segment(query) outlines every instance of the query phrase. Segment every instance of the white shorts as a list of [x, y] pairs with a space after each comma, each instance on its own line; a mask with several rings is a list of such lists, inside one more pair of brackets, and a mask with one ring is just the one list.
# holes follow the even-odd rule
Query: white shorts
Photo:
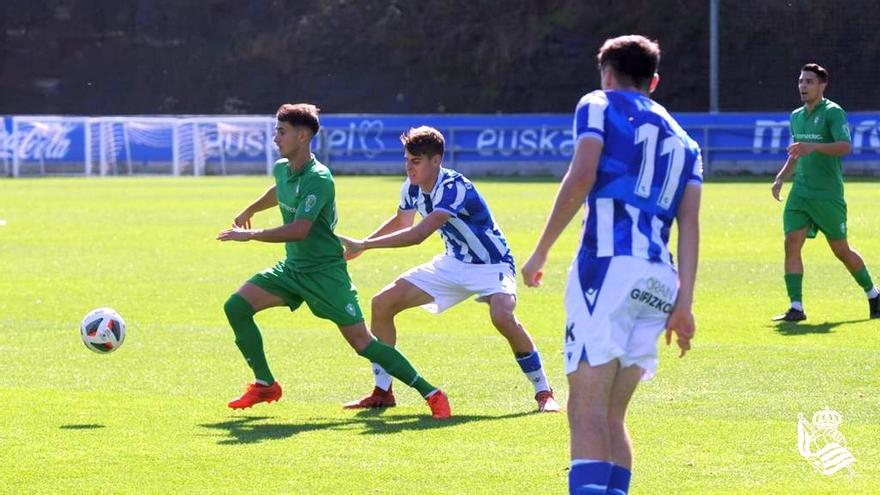
[[478, 295], [477, 302], [488, 302], [488, 297], [497, 293], [516, 295], [517, 291], [515, 275], [511, 266], [505, 263], [497, 264], [478, 264], [466, 263], [446, 255], [438, 255], [429, 262], [410, 269], [399, 277], [411, 283], [432, 296], [434, 300], [422, 307], [432, 313], [439, 313], [449, 308], [473, 295]]
[[584, 358], [591, 366], [598, 366], [619, 358], [622, 367], [637, 365], [645, 370], [642, 379], [647, 380], [654, 376], [658, 365], [657, 342], [677, 297], [678, 287], [677, 273], [671, 266], [631, 256], [575, 259], [570, 268], [565, 299], [566, 321], [564, 344], [564, 357], [567, 374], [574, 372]]

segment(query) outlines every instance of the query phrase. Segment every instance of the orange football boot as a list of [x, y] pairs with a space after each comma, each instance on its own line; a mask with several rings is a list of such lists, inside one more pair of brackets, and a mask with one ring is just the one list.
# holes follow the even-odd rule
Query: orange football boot
[[438, 389], [426, 399], [427, 403], [431, 410], [433, 419], [443, 420], [451, 418], [451, 409], [449, 403], [448, 398], [443, 391]]
[[375, 408], [394, 407], [396, 403], [391, 387], [386, 391], [378, 387], [374, 387], [373, 391], [368, 395], [356, 400], [342, 404], [344, 409], [366, 409]]
[[254, 383], [248, 385], [247, 390], [239, 397], [229, 402], [228, 407], [234, 409], [240, 409], [249, 408], [258, 403], [265, 402], [274, 402], [280, 399], [282, 395], [282, 388], [276, 380], [272, 385], [266, 386]]

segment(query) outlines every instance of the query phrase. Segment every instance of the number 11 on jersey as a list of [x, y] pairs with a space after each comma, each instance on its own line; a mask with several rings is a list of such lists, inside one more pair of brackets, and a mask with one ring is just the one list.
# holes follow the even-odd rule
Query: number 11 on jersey
[[[668, 163], [664, 180], [656, 203], [664, 209], [671, 205], [677, 189], [685, 160], [685, 145], [678, 136], [669, 136], [662, 141], [659, 157], [668, 156]], [[643, 144], [643, 152], [639, 175], [636, 183], [635, 194], [640, 197], [649, 198], [651, 193], [655, 167], [655, 163], [658, 157], [657, 152], [657, 144], [659, 129], [655, 124], [645, 123], [637, 128], [635, 134], [635, 144]]]

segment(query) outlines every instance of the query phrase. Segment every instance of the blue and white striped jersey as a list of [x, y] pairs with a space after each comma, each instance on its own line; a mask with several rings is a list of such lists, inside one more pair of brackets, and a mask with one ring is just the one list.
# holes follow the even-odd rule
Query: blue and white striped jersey
[[401, 199], [399, 207], [402, 211], [416, 209], [423, 218], [435, 210], [443, 210], [452, 216], [438, 229], [446, 247], [446, 254], [466, 263], [481, 264], [507, 263], [514, 269], [514, 260], [503, 234], [495, 222], [485, 201], [472, 183], [466, 177], [455, 171], [441, 167], [434, 187], [430, 194], [422, 192], [418, 186], [411, 184], [408, 178], [401, 187]]
[[596, 138], [603, 141], [596, 181], [587, 199], [588, 212], [579, 254], [594, 258], [628, 255], [672, 265], [672, 258], [667, 245], [671, 227], [686, 185], [692, 183], [702, 184], [702, 162], [699, 147], [661, 105], [642, 94], [634, 91], [607, 91], [597, 90], [582, 96], [575, 111], [573, 134], [576, 142], [583, 138]]

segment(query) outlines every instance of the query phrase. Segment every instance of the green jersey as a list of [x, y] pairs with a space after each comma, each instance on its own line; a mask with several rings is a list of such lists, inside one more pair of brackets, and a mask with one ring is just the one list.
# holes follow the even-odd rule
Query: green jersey
[[277, 160], [272, 171], [276, 181], [276, 194], [284, 225], [289, 224], [298, 219], [306, 219], [314, 222], [306, 238], [300, 241], [285, 243], [286, 253], [285, 265], [295, 271], [303, 273], [316, 271], [331, 266], [344, 264], [342, 244], [333, 231], [337, 221], [335, 201], [335, 184], [329, 169], [320, 163], [313, 154], [302, 170], [295, 172], [291, 170], [288, 159]]
[[[844, 190], [841, 158], [815, 151], [798, 159], [791, 193], [810, 199], [842, 199]], [[793, 141], [805, 143], [830, 143], [840, 141], [851, 142], [850, 134], [845, 111], [837, 104], [824, 98], [809, 113], [804, 106], [792, 112], [790, 119], [790, 129]]]

